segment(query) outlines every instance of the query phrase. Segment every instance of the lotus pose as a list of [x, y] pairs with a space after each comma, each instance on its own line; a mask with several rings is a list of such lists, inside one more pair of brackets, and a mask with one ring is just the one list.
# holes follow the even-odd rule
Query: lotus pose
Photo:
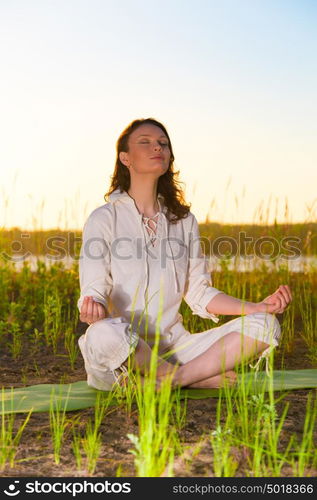
[[[172, 385], [195, 388], [221, 387], [225, 382], [234, 383], [236, 375], [233, 369], [237, 364], [258, 356], [266, 356], [278, 343], [281, 332], [279, 323], [275, 315], [284, 311], [292, 300], [289, 285], [282, 285], [271, 295], [258, 302], [248, 302], [228, 295], [213, 286], [202, 251], [197, 220], [186, 204], [173, 167], [174, 157], [170, 138], [164, 125], [151, 118], [132, 121], [117, 140], [117, 157], [109, 191], [105, 195], [106, 203], [92, 211], [85, 223], [79, 264], [81, 293], [77, 304], [80, 312], [80, 320], [89, 324], [85, 334], [80, 337], [79, 344], [84, 359], [88, 385], [101, 390], [110, 390], [117, 384], [124, 385], [127, 381], [127, 365], [143, 374], [148, 370], [155, 338], [156, 324], [159, 324], [159, 336], [157, 384], [168, 374], [172, 374]], [[217, 314], [239, 316], [222, 325], [194, 334], [186, 330], [179, 309], [183, 298], [195, 315], [218, 322]]]

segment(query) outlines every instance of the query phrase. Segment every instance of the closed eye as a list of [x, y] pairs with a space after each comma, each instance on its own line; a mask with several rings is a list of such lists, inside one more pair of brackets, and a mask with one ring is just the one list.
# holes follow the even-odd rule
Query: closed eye
[[[158, 141], [161, 146], [168, 146], [168, 143], [166, 143]], [[149, 142], [149, 141], [141, 141], [140, 144], [150, 143]]]

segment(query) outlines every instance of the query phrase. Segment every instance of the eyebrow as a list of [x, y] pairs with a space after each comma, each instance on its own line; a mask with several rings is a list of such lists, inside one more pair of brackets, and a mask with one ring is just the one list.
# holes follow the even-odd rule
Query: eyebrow
[[[149, 134], [140, 134], [138, 137], [138, 138], [142, 136], [152, 136]], [[160, 138], [163, 137], [167, 139], [168, 139], [166, 135], [161, 135]]]

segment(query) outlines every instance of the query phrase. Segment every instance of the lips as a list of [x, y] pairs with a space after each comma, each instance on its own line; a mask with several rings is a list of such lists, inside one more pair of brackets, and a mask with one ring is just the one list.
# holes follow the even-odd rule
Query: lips
[[163, 157], [161, 156], [156, 156], [154, 157], [149, 158], [151, 159], [163, 159]]

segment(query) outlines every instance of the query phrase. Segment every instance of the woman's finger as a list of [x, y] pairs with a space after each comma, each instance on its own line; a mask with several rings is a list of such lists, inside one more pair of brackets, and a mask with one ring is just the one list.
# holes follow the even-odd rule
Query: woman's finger
[[280, 293], [282, 305], [278, 313], [283, 313], [288, 306], [290, 302], [290, 299], [288, 293], [286, 297], [286, 293], [281, 291]]
[[82, 322], [86, 322], [87, 313], [87, 309], [88, 305], [89, 297], [85, 296], [82, 305], [80, 313], [80, 319]]
[[289, 286], [286, 285], [286, 288], [288, 292], [290, 302], [293, 300], [291, 291]]
[[285, 302], [285, 308], [287, 308], [290, 302], [290, 297], [289, 299], [288, 291], [287, 293], [284, 289], [284, 293], [283, 295]]
[[278, 292], [276, 296], [277, 298], [277, 303], [276, 312], [280, 310], [282, 307], [283, 309], [283, 296], [279, 293]]
[[90, 297], [88, 298], [87, 311], [87, 315], [92, 315], [93, 309], [93, 301], [92, 297]]
[[286, 308], [288, 303], [287, 302], [283, 293], [281, 292], [283, 291], [279, 291], [279, 296], [281, 303], [281, 309], [285, 309]]
[[95, 315], [95, 304], [93, 300], [91, 298], [91, 311], [90, 320], [92, 323], [96, 320]]
[[84, 299], [81, 309], [80, 318], [81, 321], [86, 323], [91, 324], [100, 319], [106, 318], [105, 317], [104, 307], [99, 303], [94, 301], [92, 297], [90, 296], [85, 296]]
[[291, 297], [287, 288], [285, 288], [287, 287], [282, 285], [279, 287], [279, 291], [283, 296], [287, 304], [289, 304], [291, 300]]
[[87, 311], [86, 316], [87, 322], [92, 323], [93, 321], [93, 302], [92, 297], [89, 297], [87, 307]]
[[282, 285], [285, 290], [287, 293], [290, 300], [291, 302], [292, 298], [292, 295], [289, 285]]
[[292, 300], [292, 295], [290, 289], [291, 288], [287, 285], [285, 285], [285, 288], [288, 294], [289, 300], [289, 304]]
[[102, 304], [98, 303], [98, 317], [99, 319], [103, 319], [105, 316], [104, 312], [104, 308]]
[[93, 302], [93, 322], [98, 321], [99, 317], [99, 305], [101, 305], [97, 302]]
[[84, 298], [83, 304], [82, 302], [81, 313], [84, 317], [85, 316], [87, 312], [88, 298], [86, 295]]
[[276, 304], [272, 304], [270, 305], [269, 305], [266, 312], [270, 313], [271, 314], [276, 313], [278, 309], [278, 308]]
[[281, 301], [281, 297], [279, 293], [277, 292], [276, 292], [271, 296], [271, 300], [272, 300], [275, 307], [275, 309], [280, 309], [282, 304]]

